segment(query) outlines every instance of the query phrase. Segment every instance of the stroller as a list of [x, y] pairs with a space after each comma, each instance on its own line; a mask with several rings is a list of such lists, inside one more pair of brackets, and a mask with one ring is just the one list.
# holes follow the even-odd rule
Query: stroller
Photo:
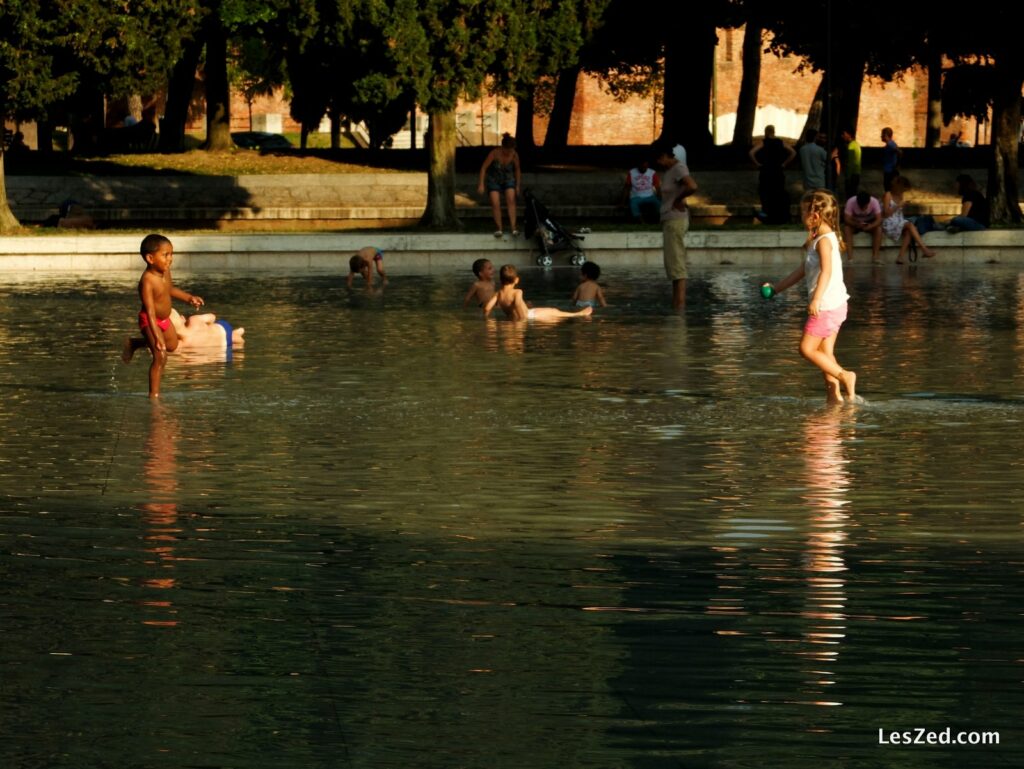
[[575, 266], [581, 265], [587, 260], [584, 251], [578, 242], [585, 239], [581, 232], [570, 233], [553, 219], [544, 205], [530, 190], [525, 190], [523, 194], [527, 209], [525, 219], [525, 233], [527, 237], [536, 237], [541, 253], [537, 256], [537, 265], [548, 268], [553, 264], [552, 254], [570, 249], [573, 253], [569, 262]]

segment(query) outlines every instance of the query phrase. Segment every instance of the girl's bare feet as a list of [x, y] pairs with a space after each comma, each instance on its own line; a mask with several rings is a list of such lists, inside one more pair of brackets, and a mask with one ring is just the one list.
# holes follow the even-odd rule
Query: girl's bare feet
[[855, 372], [846, 370], [841, 370], [837, 376], [837, 378], [842, 384], [846, 391], [847, 397], [852, 401], [856, 401], [856, 394], [855, 389], [857, 376]]
[[924, 248], [923, 251], [923, 256], [926, 258], [932, 258], [936, 256], [936, 252], [934, 249]]

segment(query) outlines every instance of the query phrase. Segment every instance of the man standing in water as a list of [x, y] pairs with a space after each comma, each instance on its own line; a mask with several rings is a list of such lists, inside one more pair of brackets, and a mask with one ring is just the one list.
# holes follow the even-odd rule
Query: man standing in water
[[684, 309], [687, 275], [685, 238], [690, 218], [686, 198], [696, 192], [697, 184], [690, 175], [688, 167], [673, 155], [673, 148], [670, 142], [656, 142], [652, 148], [656, 164], [663, 170], [661, 178], [661, 205], [660, 214], [663, 230], [664, 263], [667, 277], [672, 281], [672, 305], [676, 313]]

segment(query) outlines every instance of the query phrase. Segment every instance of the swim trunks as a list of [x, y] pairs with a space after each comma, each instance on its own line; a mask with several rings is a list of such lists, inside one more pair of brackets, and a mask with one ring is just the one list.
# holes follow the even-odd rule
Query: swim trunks
[[373, 258], [374, 261], [382, 261], [383, 257], [383, 251], [379, 249], [376, 249], [376, 253], [374, 257]]
[[[148, 313], [143, 311], [138, 314], [138, 322], [140, 329], [144, 331], [149, 326]], [[157, 325], [162, 331], [166, 331], [171, 326], [171, 322], [170, 318], [166, 318], [162, 319], [157, 319]]]
[[222, 319], [216, 319], [215, 324], [219, 325], [224, 329], [226, 336], [226, 346], [228, 350], [231, 350], [233, 343], [233, 328], [230, 323]]
[[588, 307], [595, 309], [597, 309], [597, 302], [593, 300], [577, 300], [575, 304], [576, 308], [582, 309]]

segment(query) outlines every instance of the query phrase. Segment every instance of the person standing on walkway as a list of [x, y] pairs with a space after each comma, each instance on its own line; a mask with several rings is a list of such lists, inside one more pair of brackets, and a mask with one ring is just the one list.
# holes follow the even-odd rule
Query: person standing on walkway
[[889, 192], [892, 188], [892, 182], [899, 174], [899, 165], [902, 155], [902, 151], [893, 138], [893, 128], [886, 127], [881, 130], [881, 140], [883, 144], [882, 154], [883, 186], [885, 192]]
[[652, 153], [656, 163], [662, 170], [661, 183], [661, 205], [660, 216], [663, 232], [664, 263], [667, 277], [672, 281], [672, 306], [674, 311], [679, 312], [684, 308], [687, 276], [685, 236], [689, 226], [690, 216], [686, 199], [697, 191], [697, 184], [690, 175], [689, 169], [673, 155], [673, 148], [671, 142], [658, 142], [653, 145]]
[[775, 135], [774, 125], [767, 125], [762, 139], [751, 149], [749, 156], [759, 169], [759, 181], [758, 188], [763, 216], [757, 216], [767, 224], [788, 224], [790, 219], [789, 202], [785, 187], [785, 168], [796, 156], [796, 152]]
[[803, 176], [803, 184], [805, 192], [815, 189], [827, 189], [827, 179], [826, 175], [828, 156], [824, 146], [825, 134], [812, 127], [805, 132], [805, 142], [798, 152]]
[[501, 146], [491, 150], [482, 164], [479, 175], [478, 193], [482, 194], [486, 191], [490, 200], [495, 227], [494, 237], [499, 238], [503, 237], [501, 205], [501, 197], [505, 198], [509, 218], [510, 232], [513, 237], [518, 236], [517, 221], [517, 197], [521, 191], [521, 173], [519, 157], [516, 151], [516, 141], [510, 134], [506, 133], [502, 136]]
[[842, 141], [845, 145], [845, 151], [841, 150], [842, 161], [841, 166], [845, 192], [847, 199], [855, 197], [859, 191], [862, 168], [862, 148], [856, 140], [853, 128], [847, 127], [842, 130], [841, 137]]

